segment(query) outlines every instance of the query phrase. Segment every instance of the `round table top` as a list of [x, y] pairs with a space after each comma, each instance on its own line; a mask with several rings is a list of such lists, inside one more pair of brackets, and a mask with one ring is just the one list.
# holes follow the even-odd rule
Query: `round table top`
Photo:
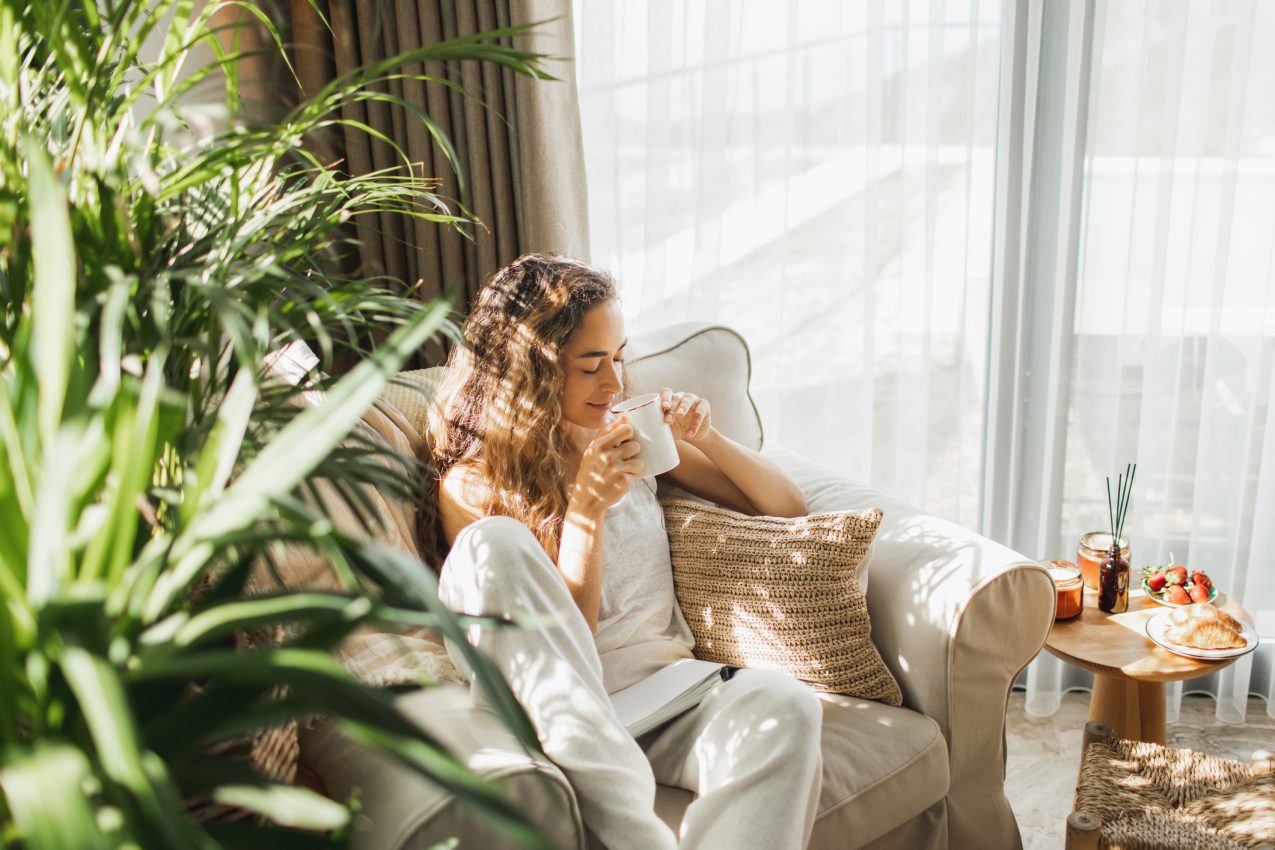
[[[1154, 643], [1146, 634], [1145, 625], [1152, 615], [1168, 609], [1150, 598], [1140, 588], [1130, 592], [1129, 610], [1120, 614], [1106, 614], [1097, 607], [1098, 594], [1086, 591], [1081, 615], [1073, 620], [1054, 622], [1044, 646], [1055, 656], [1093, 673], [1147, 682], [1162, 682], [1191, 679], [1219, 670], [1233, 662], [1235, 658], [1213, 661], [1196, 660], [1172, 653]], [[1219, 592], [1213, 604], [1246, 623], [1252, 623], [1252, 617], [1226, 594]]]

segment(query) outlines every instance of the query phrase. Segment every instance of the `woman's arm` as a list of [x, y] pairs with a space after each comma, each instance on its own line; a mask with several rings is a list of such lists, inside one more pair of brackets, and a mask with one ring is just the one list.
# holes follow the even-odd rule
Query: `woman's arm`
[[[576, 477], [569, 490], [569, 499], [557, 552], [548, 552], [592, 632], [596, 629], [600, 606], [603, 542], [603, 518], [607, 509], [626, 493], [642, 464], [635, 459], [638, 448], [628, 424], [617, 422], [603, 428], [583, 453]], [[440, 486], [439, 503], [445, 535], [450, 545], [465, 526], [482, 517], [487, 483], [473, 465], [449, 469]]]
[[603, 520], [606, 510], [622, 498], [641, 469], [641, 462], [636, 460], [639, 449], [629, 424], [617, 421], [603, 427], [583, 452], [575, 479], [571, 486], [556, 563], [572, 595], [592, 632], [596, 630], [600, 607], [603, 561]]
[[807, 510], [804, 495], [794, 482], [773, 462], [727, 438], [712, 426], [708, 402], [687, 393], [672, 394], [666, 390], [666, 418], [673, 430], [681, 462], [665, 476], [680, 487], [698, 496], [746, 514], [788, 517], [803, 516]]

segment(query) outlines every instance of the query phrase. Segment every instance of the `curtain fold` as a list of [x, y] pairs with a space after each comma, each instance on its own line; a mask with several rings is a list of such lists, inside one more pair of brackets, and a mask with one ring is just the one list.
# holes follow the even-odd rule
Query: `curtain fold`
[[360, 129], [363, 124], [400, 146], [418, 175], [440, 178], [439, 194], [455, 200], [479, 221], [468, 238], [451, 228], [388, 213], [357, 221], [363, 269], [412, 286], [421, 282], [420, 297], [428, 299], [452, 289], [456, 308], [462, 312], [491, 273], [524, 252], [551, 251], [588, 259], [587, 203], [572, 48], [572, 9], [566, 0], [318, 0], [292, 0], [290, 12], [296, 71], [307, 96], [351, 68], [446, 39], [530, 23], [541, 24], [529, 34], [516, 37], [516, 46], [554, 56], [545, 66], [558, 81], [538, 81], [488, 63], [469, 61], [407, 65], [405, 71], [433, 75], [465, 90], [472, 98], [441, 83], [400, 78], [379, 84], [379, 90], [424, 111], [452, 141], [462, 175], [459, 180], [425, 123], [409, 109], [383, 101], [363, 101], [344, 110], [342, 132], [322, 141], [324, 156], [344, 160], [349, 171], [360, 174], [405, 167], [390, 143]]

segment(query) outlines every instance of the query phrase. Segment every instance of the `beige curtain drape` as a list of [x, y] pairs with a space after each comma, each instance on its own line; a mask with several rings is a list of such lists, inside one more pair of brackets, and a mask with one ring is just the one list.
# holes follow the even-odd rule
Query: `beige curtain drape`
[[[440, 40], [527, 23], [545, 22], [528, 36], [518, 36], [515, 46], [556, 57], [545, 65], [556, 81], [535, 80], [491, 64], [470, 61], [404, 68], [409, 72], [434, 74], [462, 87], [488, 106], [438, 83], [403, 80], [389, 82], [389, 93], [423, 109], [453, 141], [463, 175], [463, 188], [420, 118], [400, 106], [371, 102], [354, 105], [342, 117], [366, 124], [396, 142], [424, 175], [442, 178], [441, 195], [459, 200], [482, 224], [470, 228], [472, 240], [447, 226], [386, 214], [360, 224], [362, 263], [367, 274], [385, 274], [410, 286], [420, 281], [422, 299], [453, 289], [456, 308], [462, 311], [491, 273], [524, 252], [551, 251], [586, 259], [588, 242], [584, 164], [576, 89], [570, 0], [318, 0], [317, 7], [332, 25], [326, 28], [310, 0], [291, 0], [291, 26], [296, 68], [304, 93], [311, 94], [345, 70]], [[389, 145], [358, 129], [347, 128], [340, 137], [325, 140], [325, 153], [344, 160], [352, 174], [394, 167], [397, 161]]]

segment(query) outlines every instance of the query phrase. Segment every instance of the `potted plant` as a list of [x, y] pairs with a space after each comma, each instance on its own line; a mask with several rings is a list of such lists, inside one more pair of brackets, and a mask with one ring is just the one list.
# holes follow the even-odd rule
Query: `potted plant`
[[[351, 176], [307, 153], [305, 138], [336, 122], [346, 99], [377, 97], [366, 85], [428, 58], [476, 58], [540, 76], [539, 57], [502, 44], [512, 30], [440, 44], [342, 76], [268, 127], [232, 121], [224, 131], [175, 143], [175, 130], [190, 129], [182, 94], [220, 74], [233, 107], [239, 52], [212, 21], [243, 3], [211, 4], [195, 14], [188, 0], [0, 4], [0, 597], [0, 845], [30, 848], [330, 846], [349, 838], [353, 807], [256, 772], [224, 745], [314, 714], [338, 718], [347, 731], [443, 784], [533, 845], [544, 843], [513, 806], [396, 711], [388, 694], [355, 681], [328, 654], [337, 642], [364, 623], [431, 625], [459, 639], [461, 624], [436, 602], [430, 570], [406, 555], [333, 528], [303, 496], [321, 478], [354, 501], [364, 484], [408, 491], [416, 485], [411, 462], [377, 446], [337, 450], [387, 379], [427, 338], [449, 329], [446, 303], [423, 303], [342, 263], [353, 219], [386, 210], [454, 226], [463, 221], [410, 169]], [[282, 543], [316, 547], [342, 568], [343, 590], [244, 599], [239, 592], [247, 571]], [[313, 341], [328, 362], [341, 349], [359, 352], [361, 363], [339, 380], [320, 382], [326, 398], [310, 410], [295, 405], [296, 387], [265, 383], [265, 355], [299, 338]], [[533, 730], [497, 673], [479, 655], [469, 657], [503, 717], [529, 748], [538, 748]], [[285, 624], [291, 639], [239, 652], [232, 636]], [[193, 817], [194, 800], [253, 815], [230, 823]], [[182, 77], [179, 70], [197, 48], [212, 48], [215, 61]], [[163, 25], [163, 49], [153, 63], [138, 58]], [[282, 54], [278, 33], [263, 14], [251, 12]]]

